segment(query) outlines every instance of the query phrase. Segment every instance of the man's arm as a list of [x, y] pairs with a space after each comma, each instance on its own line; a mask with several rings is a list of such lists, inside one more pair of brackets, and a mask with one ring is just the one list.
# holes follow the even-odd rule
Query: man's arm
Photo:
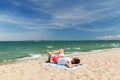
[[66, 66], [69, 68], [70, 68], [74, 66], [78, 66], [84, 64], [84, 62], [82, 60], [81, 63], [77, 64], [71, 64], [70, 62], [66, 62], [65, 65]]
[[74, 65], [69, 62], [66, 62], [65, 65], [66, 66], [69, 68], [73, 67]]

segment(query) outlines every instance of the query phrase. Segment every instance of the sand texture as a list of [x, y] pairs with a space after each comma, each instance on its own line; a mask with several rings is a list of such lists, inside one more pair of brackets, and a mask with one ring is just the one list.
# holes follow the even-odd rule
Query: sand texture
[[55, 67], [46, 65], [44, 65], [44, 60], [40, 59], [41, 58], [37, 59], [25, 60], [12, 62], [8, 62], [0, 63], [0, 80], [120, 80], [120, 49], [110, 49], [106, 50], [98, 51], [87, 52], [87, 54], [79, 54], [69, 56], [72, 57], [76, 56], [78, 57], [83, 61], [85, 62], [83, 63], [88, 65], [79, 68], [75, 70], [69, 70], [59, 69]]

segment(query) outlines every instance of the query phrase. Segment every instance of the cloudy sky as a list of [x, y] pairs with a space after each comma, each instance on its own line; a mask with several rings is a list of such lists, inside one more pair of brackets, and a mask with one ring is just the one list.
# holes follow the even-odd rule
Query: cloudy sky
[[102, 39], [106, 40], [116, 39], [120, 39], [120, 0], [0, 0], [0, 41], [22, 40], [97, 40]]

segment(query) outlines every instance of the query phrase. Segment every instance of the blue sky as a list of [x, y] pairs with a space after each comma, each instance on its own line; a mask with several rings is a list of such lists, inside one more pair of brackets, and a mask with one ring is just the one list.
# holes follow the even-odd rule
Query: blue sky
[[0, 0], [0, 41], [27, 40], [102, 40], [110, 40], [115, 39], [120, 40], [120, 0]]

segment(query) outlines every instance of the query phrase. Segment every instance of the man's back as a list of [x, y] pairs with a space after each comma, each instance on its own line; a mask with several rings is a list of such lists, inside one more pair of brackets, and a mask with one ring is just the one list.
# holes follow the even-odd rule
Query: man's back
[[58, 63], [59, 64], [65, 65], [66, 62], [70, 62], [70, 64], [72, 59], [70, 58], [65, 57], [63, 58], [59, 58]]

